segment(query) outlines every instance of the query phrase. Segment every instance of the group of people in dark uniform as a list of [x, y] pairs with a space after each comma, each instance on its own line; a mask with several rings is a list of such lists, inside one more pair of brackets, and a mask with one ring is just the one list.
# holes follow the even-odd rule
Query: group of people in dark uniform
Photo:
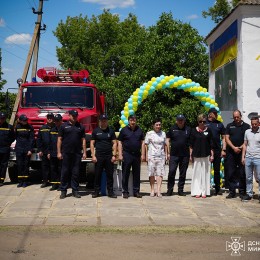
[[[226, 198], [230, 199], [235, 197], [237, 187], [242, 200], [247, 194], [245, 168], [243, 164], [242, 152], [245, 148], [244, 143], [245, 131], [250, 129], [250, 125], [242, 121], [242, 116], [239, 110], [233, 111], [233, 122], [229, 123], [226, 128], [217, 118], [217, 112], [216, 108], [211, 108], [206, 116], [200, 116], [198, 120], [199, 126], [195, 130], [186, 125], [186, 117], [181, 114], [176, 116], [176, 122], [165, 135], [160, 129], [160, 120], [155, 120], [159, 130], [148, 134], [150, 138], [156, 138], [155, 142], [151, 142], [154, 146], [151, 154], [158, 154], [158, 136], [162, 146], [159, 158], [164, 161], [169, 159], [169, 169], [167, 191], [166, 196], [173, 196], [177, 168], [179, 168], [178, 196], [185, 196], [184, 188], [189, 161], [194, 159], [192, 154], [196, 152], [196, 157], [208, 158], [213, 165], [214, 173], [215, 195], [222, 195], [220, 185], [220, 168], [221, 158], [225, 158], [226, 162], [225, 169], [225, 181], [229, 189], [229, 193]], [[47, 114], [47, 123], [40, 128], [37, 139], [38, 153], [42, 161], [42, 176], [43, 180], [41, 188], [47, 187], [49, 183], [53, 184], [50, 190], [61, 190], [60, 199], [66, 198], [68, 186], [72, 187], [72, 195], [76, 198], [80, 198], [79, 189], [79, 174], [81, 159], [86, 159], [86, 143], [84, 126], [78, 122], [78, 112], [70, 109], [68, 122], [63, 123], [60, 113], [55, 115], [51, 113]], [[99, 117], [99, 126], [93, 130], [90, 146], [92, 160], [95, 164], [95, 176], [93, 198], [100, 196], [101, 180], [102, 171], [106, 171], [108, 197], [113, 198], [117, 197], [113, 190], [113, 180], [114, 164], [117, 159], [123, 162], [122, 177], [123, 198], [129, 198], [128, 182], [131, 170], [133, 175], [133, 196], [141, 199], [140, 188], [140, 179], [141, 161], [147, 161], [147, 147], [150, 143], [144, 142], [146, 136], [138, 125], [135, 115], [130, 115], [128, 119], [128, 125], [121, 130], [117, 141], [114, 130], [108, 124], [108, 116], [104, 114]], [[26, 115], [21, 115], [15, 129], [6, 122], [6, 117], [4, 113], [0, 113], [0, 187], [4, 182], [9, 156], [11, 143], [16, 139], [16, 152], [18, 171], [19, 187], [26, 187], [29, 174], [29, 165], [34, 143], [34, 129], [28, 122]], [[200, 147], [193, 147], [192, 143], [196, 137], [197, 132], [199, 137], [204, 136], [203, 142], [197, 142]], [[160, 163], [159, 168], [161, 178], [164, 169]], [[209, 142], [209, 148], [205, 149], [205, 142]], [[259, 127], [253, 132], [259, 134]], [[154, 183], [154, 175], [148, 175], [152, 178]], [[259, 178], [260, 173], [257, 172]], [[154, 192], [150, 193], [154, 196]], [[202, 197], [206, 197], [205, 193]]]

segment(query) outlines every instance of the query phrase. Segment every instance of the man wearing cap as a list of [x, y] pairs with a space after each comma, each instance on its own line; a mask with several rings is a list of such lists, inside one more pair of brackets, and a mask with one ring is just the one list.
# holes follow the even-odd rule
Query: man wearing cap
[[100, 189], [101, 181], [101, 176], [104, 168], [106, 173], [107, 179], [107, 183], [108, 197], [113, 198], [117, 197], [113, 191], [113, 173], [114, 163], [116, 159], [116, 155], [117, 145], [115, 133], [113, 129], [108, 126], [108, 116], [104, 114], [99, 116], [99, 126], [93, 130], [90, 145], [92, 160], [95, 164], [95, 190], [91, 197], [95, 198], [98, 197]]
[[169, 168], [168, 180], [167, 189], [167, 196], [173, 195], [173, 191], [175, 183], [175, 178], [178, 166], [179, 168], [178, 196], [185, 196], [184, 189], [186, 178], [186, 174], [189, 163], [189, 158], [190, 156], [189, 149], [191, 129], [190, 127], [186, 125], [186, 119], [183, 114], [176, 115], [176, 122], [169, 130], [166, 135], [167, 139], [166, 138], [168, 152]]
[[[69, 110], [69, 119], [66, 123], [62, 124], [59, 130], [57, 145], [57, 158], [61, 160], [62, 158], [61, 183], [60, 187], [61, 191], [60, 199], [64, 199], [66, 197], [67, 191], [69, 184], [69, 177], [71, 177], [71, 181], [72, 195], [76, 198], [81, 198], [81, 197], [78, 191], [79, 187], [79, 175], [81, 160], [81, 158], [86, 159], [86, 148], [85, 129], [83, 125], [78, 122], [78, 112], [75, 110]], [[82, 153], [82, 148], [83, 150], [83, 156]]]
[[132, 166], [133, 182], [133, 187], [134, 197], [141, 198], [143, 197], [140, 193], [140, 173], [141, 155], [144, 162], [145, 160], [145, 152], [144, 137], [144, 133], [136, 123], [136, 118], [133, 114], [128, 117], [128, 126], [124, 127], [120, 132], [118, 139], [118, 148], [119, 160], [123, 161], [122, 178], [123, 198], [128, 199], [129, 195], [128, 188], [128, 182], [130, 174], [130, 170]]
[[17, 165], [18, 173], [18, 183], [17, 187], [25, 187], [28, 185], [29, 169], [30, 160], [32, 153], [34, 145], [34, 131], [33, 127], [29, 124], [28, 123], [28, 119], [26, 115], [22, 114], [21, 116], [20, 114], [19, 120], [15, 128], [16, 144], [15, 148], [16, 154]]
[[14, 131], [13, 126], [12, 126], [6, 122], [6, 117], [5, 113], [1, 112], [0, 113], [0, 186], [3, 186], [4, 181], [6, 176], [6, 172], [10, 155], [10, 146], [15, 139]]
[[54, 121], [55, 125], [50, 131], [50, 140], [49, 144], [48, 155], [47, 156], [50, 161], [51, 177], [50, 182], [52, 186], [49, 191], [51, 191], [59, 189], [61, 176], [61, 172], [62, 160], [57, 159], [57, 146], [58, 134], [60, 127], [62, 124], [62, 117], [60, 114], [56, 114], [55, 116], [54, 114]]
[[54, 113], [48, 113], [46, 117], [47, 118], [47, 122], [40, 128], [38, 133], [37, 142], [38, 153], [42, 161], [41, 163], [42, 167], [42, 181], [41, 188], [44, 188], [48, 186], [48, 182], [50, 177], [50, 161], [47, 156], [50, 140], [50, 131], [51, 129], [54, 125], [53, 121], [54, 117]]
[[227, 164], [229, 179], [229, 193], [226, 197], [227, 199], [231, 199], [236, 197], [236, 193], [237, 183], [239, 183], [239, 194], [241, 199], [245, 195], [246, 189], [246, 183], [245, 168], [242, 162], [242, 149], [243, 149], [245, 130], [250, 129], [250, 125], [246, 123], [242, 120], [242, 116], [241, 111], [235, 110], [233, 113], [233, 117], [234, 121], [228, 124], [226, 128], [225, 139], [226, 137], [227, 151]]
[[207, 123], [207, 125], [211, 130], [214, 143], [214, 149], [213, 147], [214, 155], [213, 165], [214, 173], [215, 192], [214, 194], [215, 196], [223, 194], [220, 191], [220, 171], [221, 157], [225, 157], [226, 155], [226, 151], [225, 132], [225, 128], [223, 124], [219, 121], [217, 120], [218, 112], [215, 108], [210, 108], [208, 112]]

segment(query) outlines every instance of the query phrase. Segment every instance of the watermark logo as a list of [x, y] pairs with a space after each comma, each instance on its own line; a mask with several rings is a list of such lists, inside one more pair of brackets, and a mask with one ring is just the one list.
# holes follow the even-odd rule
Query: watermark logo
[[226, 241], [226, 251], [230, 251], [231, 249], [231, 256], [241, 256], [240, 250], [243, 251], [245, 251], [245, 241], [241, 242], [240, 243], [240, 238], [242, 237], [231, 237], [232, 242], [230, 242]]

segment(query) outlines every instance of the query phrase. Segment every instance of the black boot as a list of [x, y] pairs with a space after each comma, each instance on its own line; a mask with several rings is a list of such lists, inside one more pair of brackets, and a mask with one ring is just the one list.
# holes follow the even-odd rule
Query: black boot
[[72, 193], [73, 197], [77, 198], [81, 198], [81, 197], [78, 191], [73, 191]]
[[66, 197], [67, 192], [65, 191], [61, 191], [60, 199], [65, 199]]

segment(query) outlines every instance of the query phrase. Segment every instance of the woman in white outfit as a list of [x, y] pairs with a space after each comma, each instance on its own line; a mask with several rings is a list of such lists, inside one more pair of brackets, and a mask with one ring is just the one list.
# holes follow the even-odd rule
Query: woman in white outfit
[[151, 189], [150, 197], [154, 197], [155, 195], [155, 191], [154, 186], [155, 182], [155, 178], [156, 176], [157, 190], [157, 195], [158, 197], [162, 197], [161, 192], [161, 187], [163, 176], [165, 176], [165, 161], [167, 152], [166, 141], [166, 136], [165, 132], [161, 130], [161, 120], [156, 118], [153, 122], [153, 130], [148, 132], [147, 133], [145, 138], [146, 154], [146, 161], [148, 161], [148, 172]]
[[214, 159], [213, 148], [213, 142], [211, 130], [206, 126], [206, 115], [200, 114], [197, 118], [198, 126], [191, 131], [190, 144], [191, 145], [190, 152], [190, 159], [193, 163], [193, 171], [191, 187], [191, 196], [195, 196], [197, 198], [206, 198], [207, 195], [210, 195], [210, 175], [211, 163]]

